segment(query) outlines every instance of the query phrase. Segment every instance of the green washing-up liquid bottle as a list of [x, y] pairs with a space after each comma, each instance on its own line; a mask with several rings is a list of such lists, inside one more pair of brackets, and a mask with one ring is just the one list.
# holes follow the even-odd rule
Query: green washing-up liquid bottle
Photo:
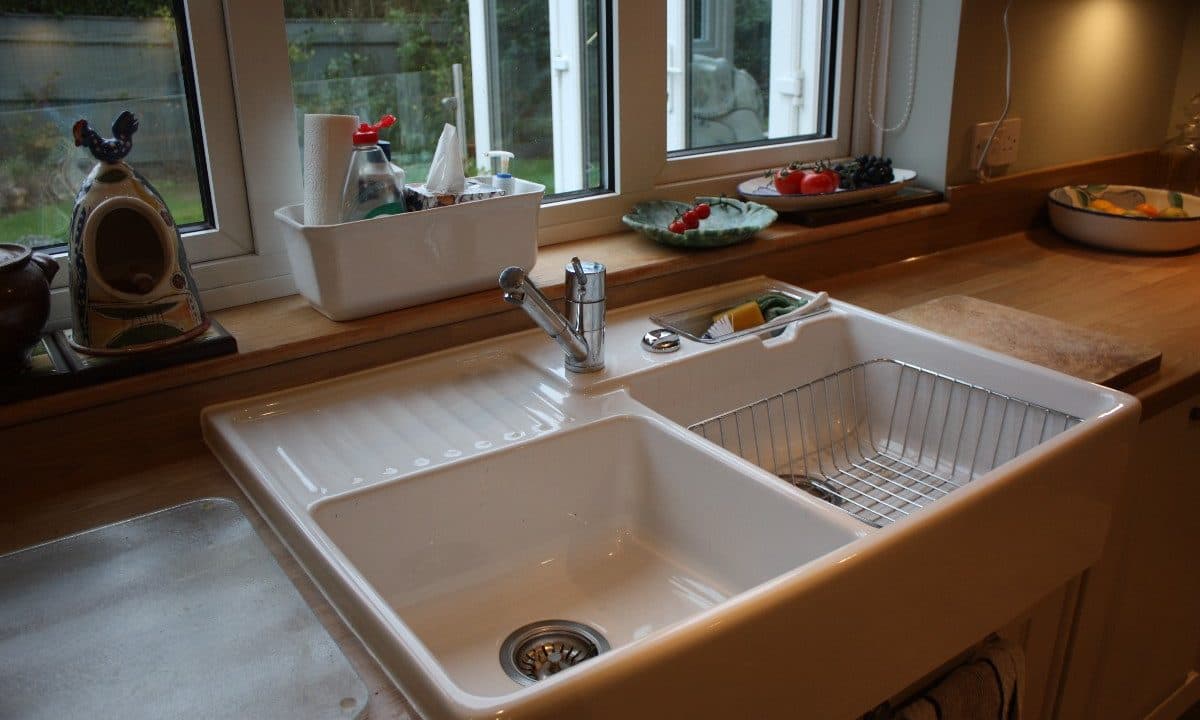
[[353, 136], [354, 147], [343, 189], [341, 220], [347, 222], [371, 218], [381, 215], [404, 213], [406, 209], [403, 187], [403, 178], [397, 178], [388, 159], [378, 144], [378, 130], [395, 124], [395, 116], [385, 115], [380, 121], [371, 125], [363, 122]]

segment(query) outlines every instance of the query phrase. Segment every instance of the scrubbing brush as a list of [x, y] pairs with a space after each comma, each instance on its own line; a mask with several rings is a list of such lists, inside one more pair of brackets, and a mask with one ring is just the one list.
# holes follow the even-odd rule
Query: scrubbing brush
[[719, 339], [734, 332], [734, 326], [732, 320], [728, 314], [723, 314], [711, 325], [702, 337], [706, 339]]

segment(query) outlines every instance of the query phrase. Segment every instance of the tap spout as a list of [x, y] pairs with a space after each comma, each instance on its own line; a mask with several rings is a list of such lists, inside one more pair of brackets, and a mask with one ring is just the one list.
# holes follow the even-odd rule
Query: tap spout
[[513, 266], [504, 269], [499, 276], [499, 284], [504, 293], [503, 297], [506, 302], [519, 306], [561, 347], [566, 354], [580, 362], [587, 360], [589, 356], [589, 347], [585, 338], [571, 326], [568, 320], [556, 310], [550, 301], [531, 280], [522, 268]]

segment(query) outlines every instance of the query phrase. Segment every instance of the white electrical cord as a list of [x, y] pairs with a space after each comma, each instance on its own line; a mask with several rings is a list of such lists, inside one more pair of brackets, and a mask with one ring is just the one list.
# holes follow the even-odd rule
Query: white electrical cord
[[1012, 49], [1008, 18], [1009, 11], [1012, 5], [1012, 0], [1007, 0], [1002, 17], [1002, 23], [1006, 49], [1005, 100], [1004, 108], [980, 154], [976, 169], [977, 178], [981, 182], [985, 182], [990, 178], [984, 170], [988, 153], [992, 144], [1002, 125], [1006, 119], [1010, 109], [1012, 76]]

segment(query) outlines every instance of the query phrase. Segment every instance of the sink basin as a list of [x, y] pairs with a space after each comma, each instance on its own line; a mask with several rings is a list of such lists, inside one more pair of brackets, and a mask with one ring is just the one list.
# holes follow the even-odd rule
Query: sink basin
[[[208, 408], [203, 420], [207, 443], [397, 685], [428, 717], [630, 717], [665, 714], [698, 717], [850, 717], [860, 715], [1020, 613], [1098, 559], [1139, 408], [1134, 398], [843, 304], [775, 332], [709, 345], [686, 340], [674, 355], [654, 355], [639, 347], [650, 317], [748, 291], [749, 284], [733, 284], [609, 313], [606, 370], [582, 376], [563, 371], [561, 351], [535, 330], [289, 391]], [[513, 633], [545, 620], [582, 628], [561, 645]], [[516, 646], [533, 665], [502, 664]], [[521, 674], [536, 666], [548, 677], [535, 681]]]
[[857, 538], [859, 527], [827, 514], [769, 477], [760, 476], [656, 420], [623, 415], [480, 458], [320, 503], [312, 509], [317, 524], [375, 595], [418, 638], [463, 695], [457, 699], [464, 707], [520, 690], [497, 660], [503, 640], [514, 630], [535, 621], [565, 618], [597, 630], [616, 652], [812, 560]]

